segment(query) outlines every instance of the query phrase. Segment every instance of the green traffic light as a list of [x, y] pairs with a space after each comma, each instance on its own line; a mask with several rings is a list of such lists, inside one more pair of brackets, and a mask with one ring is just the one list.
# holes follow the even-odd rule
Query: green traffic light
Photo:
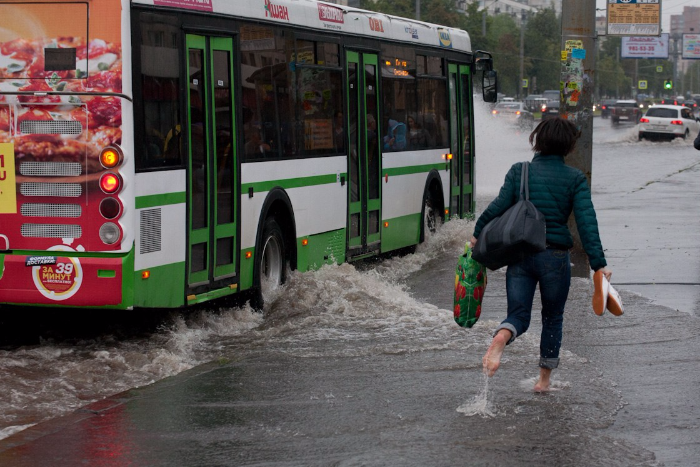
[[668, 90], [672, 89], [673, 87], [673, 85], [672, 80], [665, 80], [664, 83], [664, 88]]

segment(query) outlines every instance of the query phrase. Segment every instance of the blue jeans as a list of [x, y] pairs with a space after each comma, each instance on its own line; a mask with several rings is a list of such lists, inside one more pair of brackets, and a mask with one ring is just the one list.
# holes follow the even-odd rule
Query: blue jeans
[[534, 293], [539, 282], [542, 305], [542, 329], [540, 343], [540, 367], [552, 369], [558, 367], [563, 327], [563, 315], [571, 281], [571, 268], [568, 250], [548, 249], [544, 251], [528, 256], [521, 262], [508, 266], [506, 274], [507, 301], [508, 305], [507, 317], [496, 330], [507, 329], [513, 333], [508, 345], [518, 336], [526, 332], [530, 324]]

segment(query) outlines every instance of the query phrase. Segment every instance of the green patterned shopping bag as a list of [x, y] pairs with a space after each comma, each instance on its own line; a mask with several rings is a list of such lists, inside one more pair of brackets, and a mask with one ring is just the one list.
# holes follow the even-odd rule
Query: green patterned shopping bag
[[454, 297], [454, 318], [459, 326], [470, 328], [476, 323], [480, 316], [482, 301], [487, 282], [487, 275], [486, 268], [472, 258], [468, 242], [465, 246], [465, 253], [459, 257], [456, 271]]

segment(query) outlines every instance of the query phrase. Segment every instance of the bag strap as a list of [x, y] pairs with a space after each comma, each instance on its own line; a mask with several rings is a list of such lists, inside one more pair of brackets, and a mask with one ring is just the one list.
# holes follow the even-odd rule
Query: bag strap
[[529, 200], [529, 185], [528, 181], [529, 177], [529, 162], [527, 161], [522, 162], [520, 189], [520, 200]]

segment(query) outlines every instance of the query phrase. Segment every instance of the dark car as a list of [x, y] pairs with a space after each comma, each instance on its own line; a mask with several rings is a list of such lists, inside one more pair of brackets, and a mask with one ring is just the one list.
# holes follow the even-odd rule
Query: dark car
[[601, 117], [604, 118], [609, 118], [611, 114], [612, 108], [617, 100], [611, 99], [607, 99], [602, 101], [600, 105], [601, 113]]
[[686, 107], [690, 108], [693, 113], [700, 111], [700, 99], [691, 99], [693, 98], [684, 100], [683, 104], [682, 105]]
[[627, 122], [637, 124], [642, 115], [636, 100], [617, 100], [611, 112], [611, 120], [613, 125], [617, 125], [622, 122]]
[[546, 104], [542, 106], [541, 118], [544, 119], [558, 116], [560, 108], [560, 102], [552, 100], [547, 102]]

